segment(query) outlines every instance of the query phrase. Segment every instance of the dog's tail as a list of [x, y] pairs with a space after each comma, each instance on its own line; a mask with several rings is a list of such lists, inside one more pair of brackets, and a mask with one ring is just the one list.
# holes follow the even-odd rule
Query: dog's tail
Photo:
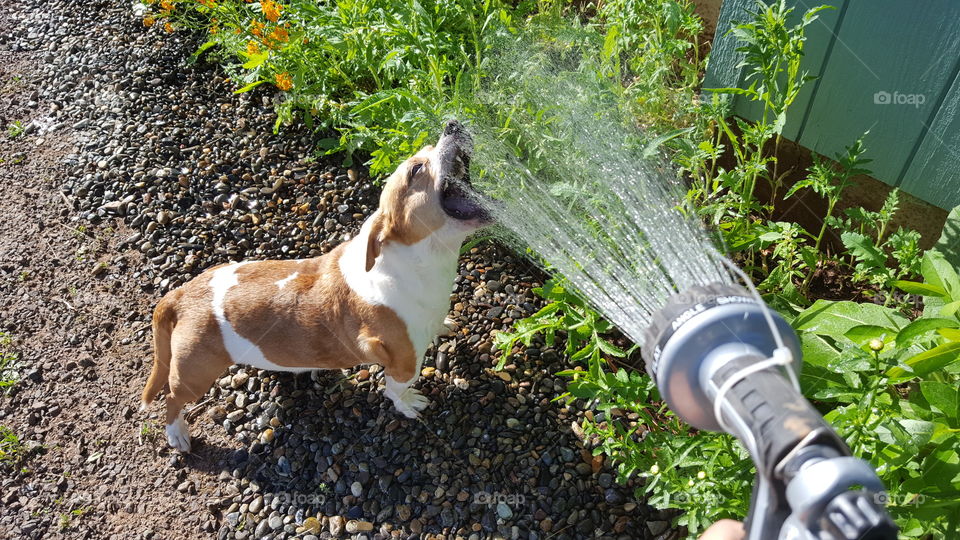
[[151, 373], [142, 394], [142, 401], [141, 410], [146, 408], [154, 399], [167, 381], [170, 369], [170, 362], [172, 357], [170, 344], [172, 331], [176, 323], [176, 315], [169, 295], [161, 299], [154, 311], [152, 321], [154, 360]]

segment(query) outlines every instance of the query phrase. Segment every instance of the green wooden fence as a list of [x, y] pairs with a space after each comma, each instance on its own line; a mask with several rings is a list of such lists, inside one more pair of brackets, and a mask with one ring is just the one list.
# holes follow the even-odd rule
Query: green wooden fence
[[[960, 205], [960, 6], [960, 0], [787, 0], [797, 21], [806, 9], [827, 3], [837, 9], [821, 11], [819, 19], [808, 27], [803, 69], [818, 79], [808, 82], [788, 113], [783, 136], [831, 158], [867, 130], [871, 131], [865, 142], [873, 177], [945, 209]], [[738, 45], [733, 35], [727, 33], [731, 25], [748, 19], [747, 12], [755, 8], [755, 0], [724, 0], [704, 88], [743, 87], [745, 74], [737, 65], [743, 56], [735, 51]], [[734, 103], [735, 115], [757, 120], [761, 108], [739, 96]]]

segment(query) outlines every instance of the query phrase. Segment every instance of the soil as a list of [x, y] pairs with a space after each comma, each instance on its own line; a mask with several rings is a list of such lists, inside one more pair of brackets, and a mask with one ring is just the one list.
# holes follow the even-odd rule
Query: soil
[[[197, 492], [212, 490], [216, 477], [211, 475], [220, 454], [239, 445], [228, 440], [205, 445], [195, 457], [193, 468], [169, 468], [157, 432], [142, 433], [134, 414], [149, 355], [147, 332], [153, 297], [143, 294], [136, 282], [116, 273], [117, 268], [137, 266], [137, 257], [117, 250], [118, 239], [130, 234], [117, 222], [112, 230], [89, 231], [73, 219], [73, 203], [58, 189], [57, 182], [64, 158], [76, 151], [69, 133], [60, 132], [38, 140], [24, 136], [10, 138], [5, 132], [0, 150], [0, 300], [0, 325], [13, 341], [9, 348], [19, 356], [21, 381], [0, 398], [0, 421], [18, 435], [24, 447], [19, 463], [5, 464], [0, 488], [5, 518], [0, 524], [0, 536], [15, 532], [24, 537], [48, 537], [62, 534], [74, 537], [109, 537], [122, 531], [125, 538], [154, 535], [160, 538], [195, 537], [202, 527], [205, 501], [194, 494], [159, 488], [190, 480]], [[29, 124], [44, 109], [32, 99], [31, 67], [37, 59], [34, 53], [0, 51], [0, 125]]]

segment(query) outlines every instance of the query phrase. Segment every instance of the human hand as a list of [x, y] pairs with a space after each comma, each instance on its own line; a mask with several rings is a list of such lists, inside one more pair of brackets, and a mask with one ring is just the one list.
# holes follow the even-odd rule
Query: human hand
[[700, 536], [700, 540], [742, 540], [747, 537], [742, 523], [735, 520], [725, 519], [716, 522], [712, 525]]

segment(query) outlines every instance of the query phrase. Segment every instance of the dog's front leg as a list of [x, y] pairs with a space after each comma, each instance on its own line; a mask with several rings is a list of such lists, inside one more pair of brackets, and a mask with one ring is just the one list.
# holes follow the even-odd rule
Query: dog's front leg
[[429, 400], [418, 390], [411, 387], [418, 379], [417, 367], [418, 363], [415, 353], [411, 350], [407, 354], [395, 355], [390, 352], [379, 338], [369, 337], [363, 341], [366, 352], [385, 368], [385, 396], [392, 400], [397, 410], [408, 418], [417, 418], [420, 412], [429, 404]]
[[409, 418], [415, 418], [419, 417], [419, 412], [428, 406], [429, 400], [418, 389], [411, 387], [419, 377], [415, 375], [405, 382], [398, 381], [391, 376], [388, 369], [385, 378], [385, 395], [392, 400], [398, 411]]

